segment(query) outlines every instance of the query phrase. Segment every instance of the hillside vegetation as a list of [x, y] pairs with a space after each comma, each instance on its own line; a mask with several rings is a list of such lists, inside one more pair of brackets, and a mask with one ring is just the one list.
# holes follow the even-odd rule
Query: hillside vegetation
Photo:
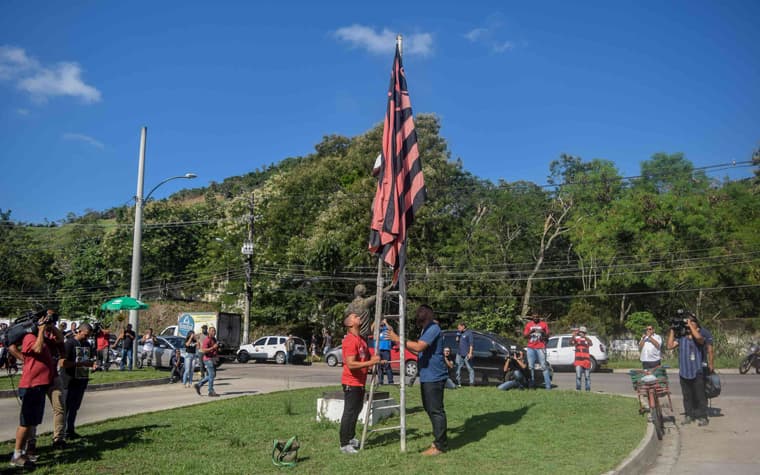
[[[460, 160], [452, 160], [435, 115], [419, 115], [416, 126], [429, 196], [409, 234], [408, 287], [411, 308], [423, 301], [432, 304], [445, 324], [462, 319], [479, 328], [513, 335], [528, 307], [533, 307], [564, 326], [580, 321], [603, 334], [618, 333], [631, 312], [649, 311], [664, 323], [682, 306], [710, 318], [754, 317], [760, 301], [760, 196], [756, 180], [723, 181], [709, 169], [697, 170], [683, 154], [657, 153], [641, 164], [640, 177], [624, 179], [611, 161], [561, 155], [546, 170], [551, 187], [527, 182], [489, 182], [466, 172]], [[246, 236], [251, 193], [255, 204], [252, 325], [308, 330], [334, 326], [359, 282], [374, 290], [377, 263], [367, 250], [369, 212], [376, 184], [370, 170], [381, 145], [381, 125], [357, 137], [326, 136], [309, 156], [287, 158], [277, 164], [203, 188], [184, 190], [168, 199], [147, 203], [144, 215], [142, 292], [148, 302], [170, 301], [183, 308], [242, 310], [245, 274], [240, 249]], [[134, 209], [127, 206], [67, 219], [63, 225], [41, 227], [14, 223], [8, 210], [0, 215], [0, 316], [14, 317], [35, 306], [57, 307], [67, 315], [94, 314], [99, 304], [111, 296], [128, 294]]]

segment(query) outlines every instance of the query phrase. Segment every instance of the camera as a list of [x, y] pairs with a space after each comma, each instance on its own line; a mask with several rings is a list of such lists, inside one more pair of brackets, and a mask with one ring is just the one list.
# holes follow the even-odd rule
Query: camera
[[39, 325], [52, 324], [58, 323], [59, 315], [54, 312], [48, 314], [48, 310], [42, 310], [36, 312], [30, 311], [15, 320], [12, 325], [7, 328], [7, 330], [0, 335], [0, 341], [4, 347], [15, 344], [19, 344], [26, 334], [35, 334]]
[[680, 338], [686, 336], [690, 334], [690, 330], [688, 325], [688, 321], [695, 316], [690, 312], [686, 311], [680, 308], [677, 312], [678, 317], [671, 320], [670, 324], [676, 338]]

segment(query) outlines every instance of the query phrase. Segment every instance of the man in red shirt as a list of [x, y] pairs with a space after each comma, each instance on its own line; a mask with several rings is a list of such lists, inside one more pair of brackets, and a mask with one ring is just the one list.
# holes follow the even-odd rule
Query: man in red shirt
[[219, 395], [214, 391], [215, 369], [214, 361], [218, 351], [219, 346], [215, 337], [216, 333], [215, 327], [208, 327], [208, 336], [203, 341], [201, 345], [200, 351], [203, 355], [203, 364], [206, 370], [206, 374], [198, 383], [194, 384], [194, 388], [198, 395], [201, 395], [201, 387], [208, 382], [208, 397], [218, 397]]
[[543, 372], [544, 384], [547, 390], [551, 390], [551, 378], [546, 359], [545, 346], [550, 334], [548, 326], [537, 313], [532, 312], [530, 316], [531, 320], [526, 325], [524, 329], [524, 336], [528, 337], [527, 352], [527, 357], [531, 375], [530, 387], [535, 387], [535, 363], [538, 361]]
[[98, 365], [105, 371], [109, 371], [110, 361], [110, 354], [109, 350], [110, 346], [109, 337], [109, 329], [101, 329], [96, 336], [96, 346]]
[[366, 342], [360, 335], [362, 321], [360, 316], [355, 313], [349, 313], [344, 320], [344, 325], [347, 329], [347, 333], [342, 342], [343, 370], [341, 379], [344, 395], [344, 405], [340, 428], [340, 449], [342, 453], [353, 454], [358, 453], [357, 449], [360, 442], [354, 438], [357, 420], [363, 405], [368, 368], [381, 362], [379, 355], [370, 356], [369, 349]]
[[[48, 387], [52, 384], [55, 373], [55, 366], [51, 353], [51, 346], [62, 343], [61, 333], [57, 331], [53, 333], [53, 325], [51, 316], [47, 313], [38, 319], [36, 332], [25, 335], [21, 342], [21, 353], [24, 357], [23, 368], [23, 373], [18, 385], [19, 389], [19, 396], [22, 401], [19, 425], [16, 432], [16, 438], [14, 451], [10, 463], [14, 467], [29, 467], [34, 465], [34, 461], [25, 452], [28, 442], [34, 435], [36, 428], [42, 421]], [[46, 337], [46, 331], [54, 335], [55, 341]]]

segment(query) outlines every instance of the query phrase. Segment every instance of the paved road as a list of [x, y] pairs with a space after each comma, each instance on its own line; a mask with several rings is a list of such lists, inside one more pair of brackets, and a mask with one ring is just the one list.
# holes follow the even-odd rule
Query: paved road
[[[714, 407], [722, 416], [712, 418], [708, 428], [699, 428], [694, 425], [683, 427], [672, 424], [661, 446], [660, 456], [650, 474], [673, 474], [758, 473], [760, 455], [756, 449], [760, 444], [760, 376], [728, 374], [723, 377], [723, 394], [715, 400]], [[330, 368], [321, 364], [310, 366], [288, 366], [249, 363], [244, 365], [232, 364], [223, 366], [218, 373], [217, 390], [224, 398], [298, 388], [338, 384], [341, 368]], [[151, 411], [155, 411], [207, 402], [209, 398], [197, 396], [192, 389], [168, 384], [164, 385], [93, 392], [88, 392], [78, 418], [83, 424], [114, 417]], [[633, 395], [629, 377], [623, 373], [592, 375], [592, 390], [600, 392]], [[14, 398], [0, 399], [0, 440], [12, 440], [18, 420], [18, 404]], [[574, 388], [574, 373], [556, 373], [554, 383], [561, 389]], [[673, 403], [679, 421], [682, 408], [676, 374], [670, 380], [675, 381]], [[52, 428], [49, 405], [40, 432], [49, 432]]]

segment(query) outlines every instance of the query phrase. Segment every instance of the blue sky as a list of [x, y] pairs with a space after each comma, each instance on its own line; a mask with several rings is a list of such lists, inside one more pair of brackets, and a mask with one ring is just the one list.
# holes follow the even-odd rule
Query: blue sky
[[[358, 135], [382, 120], [395, 33], [405, 35], [405, 62], [413, 111], [438, 113], [454, 159], [460, 156], [466, 169], [481, 178], [546, 182], [549, 162], [562, 153], [613, 160], [624, 175], [637, 175], [640, 163], [656, 152], [682, 152], [698, 166], [748, 159], [760, 141], [760, 1], [691, 1], [485, 2], [266, 2], [265, 7], [252, 2], [0, 2], [0, 210], [12, 209], [12, 219], [30, 222], [54, 221], [89, 208], [99, 210], [127, 203], [135, 195], [140, 127], [148, 125], [146, 191], [166, 177], [194, 172], [200, 177], [192, 182], [176, 179], [155, 194], [160, 198], [186, 186], [201, 186], [293, 156], [308, 154], [325, 134]], [[751, 174], [748, 168], [720, 172], [735, 178]]]

